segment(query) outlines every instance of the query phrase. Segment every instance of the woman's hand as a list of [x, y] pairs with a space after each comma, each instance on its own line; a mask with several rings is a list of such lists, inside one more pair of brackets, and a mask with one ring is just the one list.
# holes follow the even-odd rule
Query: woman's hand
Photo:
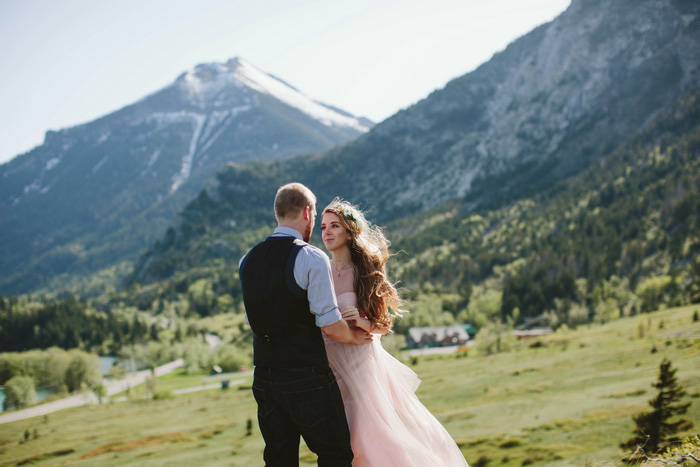
[[358, 322], [356, 321], [360, 319], [360, 314], [358, 309], [355, 307], [348, 307], [341, 310], [340, 309], [341, 315], [346, 321], [353, 321]]
[[350, 322], [354, 322], [355, 326], [356, 326], [368, 332], [371, 332], [372, 326], [371, 322], [369, 319], [361, 317], [359, 310], [355, 307], [348, 307], [341, 310], [341, 315], [346, 321]]
[[368, 332], [372, 332], [373, 326], [370, 320], [369, 319], [360, 317], [356, 322], [356, 326]]

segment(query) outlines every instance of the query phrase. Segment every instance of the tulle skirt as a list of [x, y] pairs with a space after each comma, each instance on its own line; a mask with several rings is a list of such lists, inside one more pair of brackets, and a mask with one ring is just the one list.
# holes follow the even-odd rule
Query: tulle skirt
[[382, 347], [379, 335], [375, 335], [372, 343], [364, 345], [343, 344], [330, 340], [324, 335], [329, 362], [337, 378], [345, 407], [350, 431], [352, 448], [355, 456], [352, 466], [359, 467], [438, 467], [467, 466], [465, 459], [450, 435], [433, 415], [424, 407], [414, 393], [421, 381], [412, 370], [394, 358]]

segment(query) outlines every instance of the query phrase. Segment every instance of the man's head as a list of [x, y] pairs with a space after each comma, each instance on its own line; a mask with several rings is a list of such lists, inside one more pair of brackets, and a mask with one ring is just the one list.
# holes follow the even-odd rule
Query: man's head
[[275, 216], [279, 225], [293, 228], [301, 233], [304, 240], [309, 242], [314, 225], [316, 213], [315, 205], [316, 203], [316, 197], [307, 187], [299, 183], [290, 183], [279, 188], [275, 197], [274, 206]]

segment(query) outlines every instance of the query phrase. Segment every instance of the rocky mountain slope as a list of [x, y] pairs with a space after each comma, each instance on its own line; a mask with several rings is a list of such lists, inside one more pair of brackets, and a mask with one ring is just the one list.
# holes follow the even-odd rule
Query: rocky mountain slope
[[278, 79], [262, 72], [246, 61], [237, 58], [224, 63], [202, 64], [183, 74], [171, 85], [129, 106], [97, 120], [71, 128], [48, 132], [44, 144], [0, 167], [0, 292], [8, 294], [35, 290], [48, 284], [65, 285], [64, 279], [95, 271], [119, 262], [130, 261], [162, 231], [172, 216], [201, 190], [205, 182], [226, 163], [234, 161], [270, 161], [296, 154], [320, 151], [348, 141], [367, 131], [373, 123], [315, 101]]
[[382, 199], [380, 211], [387, 215], [424, 209], [454, 198], [465, 197], [476, 206], [503, 197], [516, 197], [524, 190], [535, 190], [551, 181], [575, 172], [641, 130], [654, 116], [677, 100], [684, 92], [700, 83], [700, 4], [667, 0], [619, 1], [574, 0], [569, 8], [551, 23], [543, 25], [521, 38], [473, 72], [457, 79], [413, 107], [384, 122], [338, 155], [339, 164], [329, 158], [329, 166], [344, 165], [353, 173], [353, 198], [365, 200]]
[[700, 85], [700, 3], [672, 0], [615, 1], [575, 0], [561, 16], [521, 37], [476, 70], [454, 80], [415, 105], [381, 123], [353, 142], [318, 155], [298, 157], [263, 165], [232, 164], [217, 175], [217, 183], [193, 202], [170, 232], [141, 259], [135, 278], [158, 277], [148, 271], [149, 264], [169, 265], [159, 272], [187, 268], [197, 262], [185, 252], [202, 247], [196, 237], [214, 239], [220, 229], [241, 233], [271, 219], [270, 207], [276, 186], [294, 179], [310, 185], [323, 204], [337, 194], [370, 209], [373, 219], [386, 222], [425, 211], [446, 202], [458, 202], [466, 210], [483, 209], [531, 195], [587, 167], [629, 140], [684, 94]]

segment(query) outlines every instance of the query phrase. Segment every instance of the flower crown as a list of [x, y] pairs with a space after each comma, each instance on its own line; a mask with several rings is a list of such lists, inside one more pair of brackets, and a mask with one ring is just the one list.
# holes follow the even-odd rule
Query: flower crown
[[352, 207], [343, 205], [339, 205], [337, 208], [338, 212], [342, 214], [344, 218], [348, 221], [352, 221], [357, 227], [360, 232], [364, 231], [365, 226], [364, 222], [357, 215], [356, 217], [355, 211]]

